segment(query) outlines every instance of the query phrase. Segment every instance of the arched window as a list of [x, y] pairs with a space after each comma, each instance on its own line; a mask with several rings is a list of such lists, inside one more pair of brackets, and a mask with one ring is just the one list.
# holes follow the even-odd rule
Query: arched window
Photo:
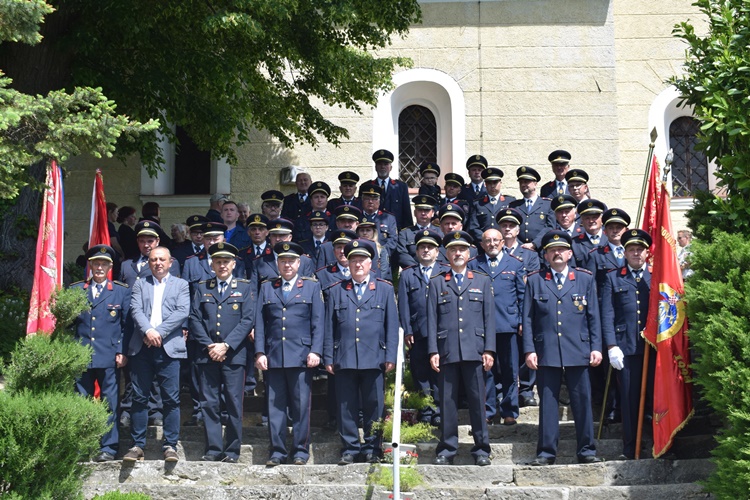
[[437, 158], [437, 129], [435, 116], [428, 108], [418, 105], [411, 105], [401, 111], [398, 122], [400, 178], [411, 188], [416, 188], [420, 186], [419, 165], [425, 161], [435, 162]]
[[670, 146], [673, 150], [674, 158], [672, 166], [672, 194], [676, 197], [692, 197], [696, 191], [709, 189], [708, 163], [704, 152], [695, 150], [699, 128], [699, 122], [694, 118], [687, 116], [682, 116], [672, 121], [669, 128]]
[[200, 150], [197, 145], [182, 127], [176, 126], [176, 134], [179, 144], [175, 151], [174, 165], [175, 169], [174, 182], [174, 194], [179, 195], [202, 194], [208, 194], [210, 190], [211, 178], [211, 156], [209, 151]]

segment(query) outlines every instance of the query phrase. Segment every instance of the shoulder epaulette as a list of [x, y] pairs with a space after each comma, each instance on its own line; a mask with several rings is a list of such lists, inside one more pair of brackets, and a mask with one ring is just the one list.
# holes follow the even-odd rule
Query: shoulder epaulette
[[388, 284], [388, 285], [393, 286], [392, 282], [382, 278], [376, 278], [376, 281]]
[[506, 254], [506, 256], [509, 256], [522, 263], [523, 263], [523, 259], [513, 254]]
[[346, 281], [347, 280], [339, 280], [328, 285], [323, 289], [326, 290], [342, 283]]
[[190, 255], [186, 257], [186, 261], [193, 258], [198, 256], [198, 254], [193, 254], [191, 255]]
[[69, 286], [77, 285], [78, 284], [84, 283], [87, 281], [85, 280], [81, 280], [77, 281], [72, 283], [71, 282]]
[[201, 285], [202, 285], [208, 282], [210, 280], [201, 280], [197, 283]]
[[316, 277], [304, 276], [300, 278], [303, 280], [309, 280], [315, 282], [319, 281], [318, 280]]
[[543, 270], [541, 269], [536, 269], [538, 270], [531, 271], [526, 274], [527, 277], [530, 276], [540, 273]]
[[250, 280], [248, 280], [244, 278], [234, 278], [237, 282], [242, 283], [250, 283]]
[[621, 267], [619, 268], [615, 268], [609, 269], [608, 268], [607, 273], [610, 273], [614, 271], [619, 271], [624, 268]]
[[481, 270], [477, 269], [472, 269], [471, 271], [475, 274], [476, 274], [488, 277], [490, 276], [485, 272]]
[[404, 270], [409, 269], [416, 268], [420, 266], [420, 264], [416, 264], [414, 265], [408, 266], [403, 269]]
[[589, 250], [589, 254], [596, 252], [603, 247], [596, 246]]
[[431, 280], [436, 278], [439, 277], [443, 277], [447, 271], [448, 270], [442, 270], [437, 273], [438, 274], [434, 274], [431, 276]]
[[129, 285], [126, 283], [122, 282], [118, 280], [113, 280], [113, 283], [118, 284], [116, 285], [122, 286], [126, 288], [129, 288]]
[[551, 198], [545, 197], [541, 197], [540, 195], [540, 199], [548, 201], [551, 201]]
[[315, 273], [317, 273], [323, 270], [328, 270], [326, 269], [330, 266], [323, 266], [315, 270]]
[[589, 270], [584, 268], [577, 267], [575, 268], [578, 272], [579, 271], [583, 272], [590, 275], [594, 274]]

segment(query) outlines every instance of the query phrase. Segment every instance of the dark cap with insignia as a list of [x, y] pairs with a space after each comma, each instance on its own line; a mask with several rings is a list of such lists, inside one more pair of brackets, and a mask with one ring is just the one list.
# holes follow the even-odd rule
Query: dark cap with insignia
[[572, 248], [572, 239], [568, 232], [563, 230], [549, 230], [543, 237], [541, 243], [542, 248], [545, 250], [549, 248], [557, 247]]
[[650, 235], [646, 231], [639, 229], [633, 229], [625, 232], [621, 237], [621, 243], [623, 247], [627, 247], [629, 245], [637, 244], [649, 248], [652, 243], [652, 239]]
[[282, 203], [284, 198], [283, 192], [276, 190], [267, 190], [261, 194], [261, 198], [263, 202], [275, 202]]
[[269, 233], [276, 234], [291, 234], [293, 230], [294, 225], [291, 221], [282, 218], [278, 218], [273, 220], [269, 221], [268, 225], [269, 229]]
[[353, 240], [358, 239], [357, 235], [354, 231], [346, 229], [338, 229], [332, 233], [331, 238], [332, 242], [334, 245], [342, 243], [346, 244]]
[[137, 223], [134, 229], [137, 236], [153, 236], [158, 238], [161, 230], [160, 226], [156, 223], [152, 221], [148, 220], [144, 220]]
[[446, 185], [450, 183], [450, 184], [454, 184], [460, 187], [464, 186], [465, 181], [463, 177], [456, 173], [450, 172], [445, 174], [444, 179]]
[[494, 167], [489, 167], [482, 171], [481, 177], [486, 181], [500, 181], [504, 175], [502, 170], [498, 168]]
[[387, 150], [382, 149], [375, 152], [372, 156], [372, 160], [376, 163], [380, 161], [393, 162], [395, 156], [391, 152]]
[[439, 218], [441, 221], [444, 217], [449, 216], [455, 217], [464, 222], [466, 215], [463, 209], [458, 205], [454, 203], [449, 203], [440, 207], [439, 212]]
[[517, 209], [513, 208], [505, 208], [499, 212], [496, 216], [496, 221], [498, 224], [502, 222], [511, 222], [520, 225], [523, 220], [523, 215]]
[[213, 222], [207, 222], [202, 225], [202, 229], [205, 236], [220, 234], [224, 234], [228, 227], [225, 224]]
[[316, 210], [311, 212], [308, 216], [308, 220], [309, 222], [318, 221], [323, 221], [328, 222], [329, 220], [328, 216], [325, 211], [322, 211]]
[[581, 169], [571, 169], [566, 173], [565, 178], [567, 182], [572, 182], [576, 181], [584, 183], [588, 183], [589, 179], [589, 175], [585, 171]]
[[564, 163], [566, 164], [570, 162], [571, 158], [571, 154], [564, 150], [555, 150], [549, 154], [548, 159], [549, 163]]
[[575, 208], [578, 204], [577, 200], [572, 196], [568, 194], [560, 195], [553, 198], [550, 205], [553, 211], [555, 211], [567, 208]]
[[359, 182], [360, 178], [356, 173], [349, 171], [346, 171], [339, 173], [338, 178], [341, 184], [355, 184]]
[[360, 239], [350, 241], [345, 247], [343, 252], [347, 255], [347, 259], [351, 259], [352, 256], [359, 255], [363, 255], [367, 257], [374, 258], [375, 256], [375, 250], [373, 246], [373, 243], [368, 240]]
[[452, 246], [470, 246], [473, 244], [473, 240], [472, 236], [468, 233], [464, 231], [453, 231], [446, 234], [442, 239], [442, 243], [445, 248], [448, 248]]
[[232, 258], [236, 257], [239, 251], [235, 246], [229, 243], [225, 242], [219, 242], [212, 245], [208, 248], [208, 254], [213, 258], [223, 257]]
[[423, 177], [426, 173], [433, 173], [438, 176], [440, 175], [440, 168], [438, 164], [433, 162], [423, 162], [419, 167], [420, 173]]
[[113, 263], [115, 255], [115, 250], [108, 245], [101, 244], [93, 246], [86, 251], [85, 256], [87, 260], [103, 259]]
[[291, 257], [298, 258], [304, 253], [304, 249], [298, 244], [294, 242], [279, 242], [274, 245], [273, 249], [274, 253], [276, 253], [278, 257]]
[[437, 204], [437, 200], [431, 196], [425, 195], [420, 194], [411, 199], [414, 204], [415, 208], [422, 209], [433, 209]]
[[265, 215], [257, 213], [249, 215], [247, 219], [246, 224], [248, 227], [253, 226], [258, 226], [267, 227], [269, 223], [269, 219]]
[[518, 181], [523, 179], [530, 180], [537, 182], [539, 182], [541, 178], [540, 174], [533, 168], [526, 166], [519, 167], [516, 172]]
[[603, 225], [605, 226], [609, 223], [619, 223], [625, 226], [629, 225], [631, 221], [630, 217], [624, 210], [616, 208], [611, 208], [613, 209], [606, 210], [603, 215], [602, 218]]
[[486, 158], [481, 155], [474, 155], [469, 157], [466, 162], [466, 166], [467, 170], [473, 166], [478, 166], [484, 169], [488, 166], [488, 162], [487, 162]]
[[190, 231], [197, 231], [201, 230], [201, 225], [210, 220], [207, 217], [199, 215], [192, 215], [186, 219], [186, 224]]
[[330, 186], [326, 183], [321, 181], [315, 181], [312, 185], [307, 193], [311, 196], [317, 192], [322, 192], [328, 197], [330, 196], [331, 192]]
[[442, 239], [441, 235], [435, 231], [427, 229], [425, 229], [416, 233], [415, 238], [415, 243], [417, 246], [423, 243], [432, 245], [438, 247], [441, 245]]
[[602, 202], [598, 200], [592, 199], [584, 200], [578, 204], [577, 209], [578, 214], [582, 215], [593, 214], [601, 214], [607, 210], [607, 206]]
[[351, 205], [341, 205], [335, 209], [334, 212], [336, 220], [341, 219], [351, 219], [359, 221], [362, 216], [361, 210], [355, 206]]
[[375, 227], [375, 222], [363, 216], [360, 220], [359, 225], [358, 223], [357, 229], [364, 228]]
[[364, 182], [360, 187], [359, 193], [360, 197], [364, 196], [364, 195], [381, 197], [382, 193], [382, 189], [377, 183], [372, 181]]

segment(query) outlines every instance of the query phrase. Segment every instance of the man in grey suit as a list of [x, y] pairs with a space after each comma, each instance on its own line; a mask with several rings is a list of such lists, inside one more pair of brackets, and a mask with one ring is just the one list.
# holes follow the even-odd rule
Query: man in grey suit
[[188, 357], [183, 330], [190, 311], [190, 296], [187, 282], [169, 274], [171, 255], [166, 247], [157, 247], [150, 252], [148, 259], [152, 275], [137, 281], [134, 285], [131, 297], [131, 312], [133, 327], [125, 342], [130, 365], [133, 388], [133, 400], [131, 414], [131, 435], [134, 445], [123, 457], [123, 461], [133, 462], [143, 460], [146, 437], [148, 394], [154, 378], [158, 381], [163, 402], [164, 438], [163, 449], [165, 461], [174, 462], [178, 460], [176, 449], [180, 429], [179, 384], [180, 360]]

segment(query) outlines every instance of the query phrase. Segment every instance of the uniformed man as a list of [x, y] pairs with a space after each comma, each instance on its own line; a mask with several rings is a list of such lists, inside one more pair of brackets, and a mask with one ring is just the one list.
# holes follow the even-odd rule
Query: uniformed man
[[427, 310], [428, 350], [432, 369], [438, 373], [438, 380], [441, 420], [441, 438], [436, 450], [435, 465], [451, 465], [458, 450], [458, 411], [457, 406], [459, 386], [463, 381], [467, 397], [474, 444], [471, 453], [477, 466], [490, 465], [490, 448], [485, 409], [485, 384], [483, 371], [489, 371], [494, 363], [495, 345], [495, 320], [492, 290], [489, 277], [467, 268], [472, 237], [464, 231], [455, 231], [444, 234], [442, 242], [447, 251], [450, 269], [431, 277]]
[[480, 241], [485, 230], [492, 228], [497, 228], [496, 216], [503, 208], [507, 208], [510, 203], [516, 199], [511, 196], [506, 196], [501, 194], [501, 188], [503, 173], [499, 168], [492, 167], [488, 167], [481, 172], [487, 194], [481, 197], [476, 197], [472, 205], [470, 212], [467, 230], [476, 241]]
[[335, 262], [326, 266], [319, 268], [315, 273], [325, 297], [328, 286], [351, 277], [348, 260], [344, 251], [347, 243], [358, 238], [357, 234], [353, 231], [346, 229], [341, 229], [332, 233], [330, 242], [333, 249], [334, 258]]
[[601, 362], [601, 327], [595, 279], [586, 269], [569, 267], [568, 263], [572, 255], [572, 239], [565, 231], [553, 230], [547, 233], [542, 242], [548, 267], [527, 276], [522, 322], [524, 353], [528, 368], [537, 371], [537, 382], [541, 398], [537, 458], [530, 464], [538, 466], [555, 464], [559, 438], [559, 394], [564, 372], [567, 386], [569, 390], [577, 437], [576, 455], [579, 463], [593, 463], [603, 461], [596, 456], [589, 375], [589, 366], [598, 366]]
[[332, 241], [333, 237], [332, 234], [336, 233], [340, 230], [346, 230], [355, 231], [359, 223], [363, 216], [361, 210], [355, 206], [351, 205], [341, 205], [334, 211], [335, 223], [335, 229], [328, 236], [328, 241], [322, 244], [315, 260], [315, 266], [317, 270], [335, 263], [337, 259], [335, 255]]
[[311, 224], [310, 217], [312, 213], [317, 211], [323, 213], [328, 226], [332, 226], [333, 217], [331, 212], [326, 208], [331, 192], [330, 186], [326, 182], [316, 181], [309, 187], [310, 210], [304, 212], [294, 221], [293, 236], [293, 240], [298, 243], [312, 238]]
[[[124, 261], [121, 267], [120, 281], [126, 283], [131, 290], [136, 281], [152, 274], [148, 265], [148, 256], [151, 250], [159, 246], [160, 242], [159, 233], [162, 231], [158, 224], [149, 220], [142, 220], [136, 224], [135, 229], [137, 243], [140, 251], [140, 257], [137, 259]], [[169, 273], [176, 277], [180, 277], [180, 267], [179, 263], [176, 259], [172, 259], [169, 269]]]
[[422, 162], [419, 167], [420, 177], [420, 184], [418, 194], [429, 196], [436, 200], [434, 210], [438, 209], [438, 201], [441, 197], [441, 188], [437, 183], [441, 170], [439, 165], [434, 162]]
[[607, 245], [607, 238], [602, 229], [602, 214], [607, 210], [607, 206], [599, 200], [590, 199], [578, 204], [576, 210], [580, 218], [580, 224], [584, 231], [573, 238], [573, 253], [577, 263], [583, 264], [588, 260], [588, 255], [595, 247]]
[[261, 201], [262, 199], [261, 210], [262, 214], [270, 220], [273, 220], [281, 217], [282, 207], [284, 200], [284, 196], [282, 192], [277, 190], [267, 190], [261, 194]]
[[341, 197], [330, 199], [327, 206], [327, 210], [333, 213], [339, 207], [343, 205], [356, 207], [361, 209], [361, 200], [356, 196], [357, 190], [357, 184], [361, 178], [357, 174], [351, 171], [344, 171], [339, 174], [338, 177], [340, 184], [339, 188], [341, 193]]
[[481, 174], [488, 165], [487, 159], [481, 155], [471, 155], [466, 162], [466, 168], [470, 178], [470, 182], [464, 185], [459, 198], [465, 200], [471, 205], [477, 199], [483, 197], [486, 193], [484, 181]]
[[441, 234], [440, 229], [431, 223], [435, 215], [435, 206], [438, 202], [438, 200], [428, 195], [420, 194], [411, 199], [414, 205], [414, 214], [416, 221], [416, 225], [402, 229], [399, 233], [397, 249], [394, 255], [394, 260], [398, 260], [398, 265], [403, 268], [410, 267], [417, 264], [416, 253], [417, 255], [416, 240], [416, 236], [426, 230], [436, 231]]
[[584, 264], [584, 266], [595, 274], [598, 288], [600, 290], [608, 272], [613, 269], [622, 267], [625, 263], [625, 249], [621, 242], [621, 238], [631, 221], [630, 217], [624, 210], [617, 208], [612, 208], [605, 211], [602, 216], [603, 232], [607, 239], [606, 245], [595, 247], [590, 251]]
[[[390, 213], [382, 209], [378, 208], [381, 203], [382, 188], [376, 182], [370, 181], [363, 183], [360, 187], [360, 198], [362, 199], [363, 213], [363, 217], [370, 221], [375, 223], [377, 231], [379, 243], [387, 249], [390, 255], [396, 250], [398, 242], [398, 230], [396, 218]], [[411, 220], [411, 213], [408, 218]]]
[[281, 218], [289, 220], [293, 223], [302, 215], [311, 211], [311, 202], [308, 191], [312, 183], [311, 174], [304, 172], [298, 172], [295, 179], [296, 192], [288, 195], [284, 197], [281, 215]]
[[[384, 408], [384, 372], [394, 370], [398, 345], [398, 314], [393, 286], [386, 281], [376, 279], [371, 272], [372, 260], [375, 254], [374, 248], [369, 242], [353, 240], [344, 247], [351, 270], [351, 279], [343, 280], [329, 288], [326, 304], [324, 358], [327, 371], [336, 375], [335, 382], [338, 406], [338, 422], [343, 448], [339, 466], [353, 463], [359, 454], [367, 463], [379, 463], [381, 454], [380, 436], [372, 430], [372, 425], [382, 417]], [[357, 422], [360, 408], [363, 419], [364, 442], [360, 444]]]
[[[258, 291], [262, 282], [266, 280], [275, 278], [279, 276], [279, 270], [277, 264], [277, 256], [275, 252], [265, 253], [259, 258], [253, 261], [252, 273], [247, 276]], [[278, 242], [287, 242], [292, 240], [292, 230], [293, 226], [292, 222], [285, 219], [276, 219], [269, 222], [269, 242], [273, 250]], [[310, 277], [314, 276], [315, 268], [312, 260], [303, 254], [301, 261], [299, 272], [300, 276]]]
[[[518, 387], [519, 358], [518, 337], [521, 327], [521, 312], [523, 305], [525, 284], [524, 279], [526, 272], [521, 260], [504, 251], [504, 239], [497, 229], [487, 229], [482, 236], [481, 244], [484, 254], [469, 262], [469, 269], [478, 271], [490, 277], [495, 309], [495, 331], [488, 334], [495, 334], [497, 355], [493, 368], [485, 373], [486, 387], [486, 419], [491, 424], [498, 413], [503, 425], [514, 425], [519, 414]], [[515, 224], [515, 216], [512, 212], [505, 215], [500, 214], [498, 218], [501, 223], [510, 218]], [[502, 393], [498, 397], [497, 384], [501, 384]]]
[[641, 333], [645, 327], [648, 315], [651, 280], [651, 273], [646, 263], [652, 240], [648, 233], [639, 229], [627, 230], [620, 243], [625, 247], [626, 264], [608, 273], [601, 288], [601, 312], [604, 343], [607, 347], [610, 364], [616, 370], [615, 375], [619, 389], [623, 432], [623, 450], [621, 458], [628, 459], [635, 459], [636, 436], [645, 343]]
[[[239, 457], [242, 439], [243, 393], [245, 382], [245, 369], [248, 355], [248, 334], [253, 328], [255, 316], [255, 294], [248, 280], [233, 276], [238, 249], [229, 243], [218, 242], [208, 248], [214, 276], [193, 285], [194, 289], [189, 324], [190, 337], [197, 345], [194, 361], [197, 367], [200, 389], [200, 408], [204, 422], [206, 445], [202, 460], [236, 463]], [[221, 403], [226, 411], [226, 426], [222, 440]]]
[[523, 215], [523, 221], [519, 228], [520, 229], [518, 238], [522, 244], [531, 244], [538, 234], [553, 228], [554, 224], [554, 213], [552, 212], [549, 199], [539, 196], [537, 192], [537, 185], [541, 177], [536, 170], [530, 167], [523, 166], [517, 169], [516, 173], [523, 198], [514, 201], [509, 204], [510, 208], [515, 208]]
[[437, 263], [438, 249], [442, 242], [442, 234], [430, 229], [423, 229], [415, 235], [415, 243], [417, 264], [402, 270], [399, 279], [399, 299], [398, 304], [400, 323], [404, 333], [404, 344], [409, 350], [409, 361], [413, 382], [422, 393], [433, 398], [434, 405], [419, 409], [419, 420], [439, 427], [441, 420], [439, 410], [439, 396], [437, 382], [437, 373], [431, 369], [429, 359], [426, 322], [430, 277], [440, 272], [441, 265]]
[[178, 260], [180, 267], [181, 272], [185, 261], [189, 256], [197, 254], [203, 247], [203, 239], [202, 224], [210, 221], [206, 217], [198, 215], [193, 215], [187, 218], [186, 222], [189, 232], [189, 239], [178, 245], [172, 252], [172, 256]]
[[[577, 220], [577, 215], [576, 208], [578, 203], [573, 196], [566, 194], [555, 196], [551, 201], [551, 207], [555, 215], [555, 225], [554, 229], [564, 230], [574, 238], [584, 232]], [[541, 249], [541, 240], [546, 232], [539, 234], [533, 243], [534, 250]]]
[[568, 184], [565, 175], [568, 171], [571, 158], [570, 153], [564, 150], [555, 150], [548, 155], [548, 160], [550, 163], [555, 179], [544, 184], [540, 190], [540, 196], [552, 199], [556, 196], [568, 194]]
[[249, 215], [247, 221], [247, 232], [251, 239], [252, 244], [246, 248], [241, 250], [239, 254], [244, 262], [250, 263], [246, 267], [246, 273], [248, 266], [252, 267], [252, 261], [266, 254], [270, 254], [272, 251], [271, 247], [267, 240], [268, 236], [268, 229], [269, 219], [263, 214], [255, 213]]
[[322, 246], [327, 242], [327, 234], [329, 230], [330, 216], [330, 212], [325, 211], [314, 210], [307, 217], [311, 233], [311, 237], [299, 243], [303, 250], [304, 254], [309, 256], [314, 261], [316, 261]]
[[[459, 231], [463, 230], [463, 223], [466, 219], [466, 215], [459, 205], [451, 204], [447, 204], [440, 207], [439, 216], [440, 231], [444, 234], [455, 231]], [[438, 260], [441, 264], [448, 265], [449, 261], [446, 248], [441, 244], [439, 249]], [[471, 245], [470, 250], [470, 258], [475, 258], [478, 252], [475, 246]]]
[[566, 174], [566, 178], [568, 185], [568, 191], [579, 203], [587, 199], [591, 198], [588, 186], [589, 176], [583, 169], [571, 169]]
[[534, 250], [522, 246], [518, 240], [518, 236], [524, 217], [521, 211], [514, 208], [506, 208], [497, 214], [496, 218], [498, 227], [503, 239], [503, 251], [516, 257], [522, 262], [527, 273], [540, 269], [540, 261], [538, 253]]
[[408, 186], [402, 180], [389, 178], [395, 156], [389, 151], [382, 149], [373, 153], [372, 159], [375, 164], [375, 168], [378, 178], [371, 180], [381, 188], [380, 205], [380, 209], [393, 215], [397, 224], [392, 235], [395, 239], [398, 230], [413, 225], [410, 203], [408, 192]]
[[368, 240], [372, 242], [375, 250], [375, 254], [372, 265], [372, 270], [376, 278], [380, 278], [392, 282], [393, 278], [391, 268], [390, 255], [387, 248], [379, 244], [376, 231], [375, 223], [363, 217], [356, 229], [356, 233], [359, 239]]
[[95, 245], [88, 249], [85, 255], [92, 275], [91, 279], [72, 284], [71, 288], [83, 289], [86, 293], [91, 309], [81, 313], [74, 322], [75, 338], [80, 344], [92, 346], [92, 359], [86, 370], [76, 381], [77, 392], [85, 396], [94, 396], [94, 383], [99, 385], [101, 395], [107, 405], [109, 413], [108, 424], [112, 427], [100, 438], [100, 451], [93, 461], [102, 462], [115, 460], [119, 446], [119, 431], [116, 422], [118, 412], [119, 386], [117, 369], [126, 365], [128, 359], [123, 353], [123, 344], [130, 307], [130, 293], [127, 286], [123, 282], [112, 281], [107, 278], [115, 260], [115, 250], [107, 245]]
[[445, 189], [445, 195], [441, 200], [440, 206], [448, 204], [456, 205], [460, 206], [463, 211], [468, 214], [470, 210], [470, 202], [461, 198], [462, 192], [464, 185], [464, 179], [461, 175], [451, 172], [445, 174], [444, 178], [445, 182], [444, 191]]
[[286, 462], [288, 455], [286, 444], [287, 426], [287, 407], [292, 420], [293, 436], [292, 452], [294, 465], [305, 465], [309, 458], [311, 390], [314, 369], [320, 364], [323, 352], [324, 322], [325, 312], [321, 289], [315, 278], [299, 276], [300, 257], [303, 253], [301, 246], [289, 241], [275, 244], [274, 251], [278, 256], [280, 277], [263, 283], [260, 290], [256, 315], [255, 350], [256, 367], [265, 372], [264, 379], [267, 387], [269, 410], [270, 458], [265, 465], [273, 467]]

